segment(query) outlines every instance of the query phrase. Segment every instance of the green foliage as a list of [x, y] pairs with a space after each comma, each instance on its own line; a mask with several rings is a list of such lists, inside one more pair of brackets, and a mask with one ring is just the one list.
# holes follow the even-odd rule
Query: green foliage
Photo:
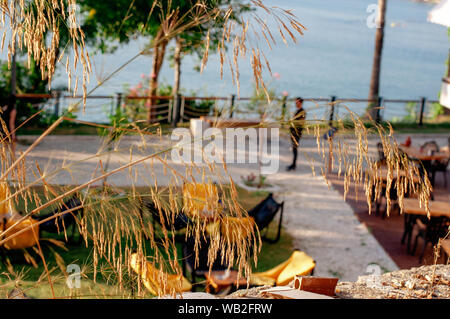
[[416, 122], [416, 118], [417, 116], [416, 112], [417, 108], [417, 103], [415, 102], [409, 102], [405, 105], [405, 109], [407, 113], [407, 115], [403, 118], [403, 122]]
[[127, 43], [131, 40], [139, 36], [149, 37], [154, 37], [157, 33], [161, 26], [163, 19], [170, 10], [177, 6], [184, 10], [192, 6], [194, 1], [173, 1], [123, 0], [107, 1], [89, 0], [79, 0], [78, 3], [81, 7], [83, 12], [87, 13], [82, 29], [88, 36], [88, 41], [93, 44], [103, 52], [110, 52], [116, 49], [117, 45], [111, 44], [110, 40], [121, 43]]
[[[250, 10], [250, 6], [238, 0], [204, 0], [200, 3], [196, 0], [175, 0], [167, 1], [157, 0], [153, 1], [143, 0], [116, 0], [112, 2], [107, 2], [95, 0], [77, 0], [86, 18], [82, 28], [87, 38], [87, 42], [98, 48], [101, 52], [111, 52], [117, 49], [118, 44], [123, 44], [139, 37], [147, 38], [151, 40], [157, 38], [165, 22], [166, 16], [173, 14], [171, 19], [175, 21], [179, 28], [199, 19], [204, 12], [209, 12], [220, 7], [225, 8], [232, 6], [233, 10], [230, 16], [226, 17], [227, 10], [223, 10], [222, 14], [216, 15], [206, 23], [186, 28], [180, 34], [165, 34], [169, 30], [164, 30], [165, 35], [169, 37], [168, 41], [177, 36], [182, 42], [182, 54], [189, 54], [196, 53], [198, 57], [202, 57], [205, 51], [207, 34], [209, 37], [209, 51], [214, 51], [222, 40], [225, 19], [237, 21], [239, 26], [239, 15]], [[153, 50], [147, 50], [146, 54], [153, 54]], [[154, 74], [157, 80], [159, 74]]]
[[[215, 52], [223, 36], [223, 29], [225, 22], [224, 17], [219, 15], [215, 20], [203, 25], [199, 25], [186, 30], [179, 36], [182, 40], [183, 46], [181, 51], [185, 54], [195, 54], [199, 59], [198, 64], [193, 68], [199, 72], [201, 69], [201, 60], [203, 56], [205, 48], [205, 39], [209, 31], [209, 52]], [[233, 6], [233, 14], [228, 18], [240, 24], [240, 16], [245, 13], [251, 11], [252, 9], [248, 4], [242, 3], [245, 1], [234, 0], [236, 1], [224, 0], [209, 0], [204, 3], [211, 9], [228, 5]], [[189, 20], [191, 16], [187, 16], [185, 20]]]
[[[397, 118], [395, 118], [391, 121], [393, 122], [413, 123], [417, 122], [417, 103], [415, 102], [410, 102], [405, 105], [405, 109], [407, 113], [408, 114], [401, 119]], [[428, 114], [424, 114], [424, 119], [427, 118], [431, 120], [435, 120], [440, 114], [443, 114], [443, 106], [438, 103], [432, 103], [429, 108], [429, 110]]]
[[439, 115], [444, 114], [444, 107], [439, 103], [432, 103], [430, 107], [430, 110], [429, 114], [431, 119], [436, 119]]
[[[47, 79], [42, 79], [39, 68], [32, 62], [29, 69], [26, 62], [16, 62], [16, 72], [17, 94], [31, 93], [42, 94], [46, 94], [50, 93], [48, 89], [48, 83]], [[18, 98], [16, 101], [17, 116], [16, 121], [16, 127], [41, 110], [48, 99], [42, 98]], [[11, 70], [8, 70], [8, 62], [0, 62], [0, 102], [3, 106], [8, 102], [11, 92]], [[27, 122], [27, 126], [46, 128], [59, 118], [50, 110], [45, 110]], [[74, 114], [68, 110], [63, 110], [62, 115], [68, 118], [77, 118]], [[60, 126], [71, 126], [71, 122], [67, 121], [63, 121]]]
[[[146, 99], [129, 99], [123, 101], [120, 112], [127, 121], [131, 122], [135, 122], [142, 121], [146, 119], [146, 113], [149, 106], [150, 101]], [[144, 74], [141, 75], [141, 81], [135, 86], [131, 88], [128, 84], [124, 88], [125, 92], [125, 96], [136, 97], [143, 97], [150, 96], [150, 88], [149, 86], [150, 78]], [[166, 85], [162, 84], [158, 88], [157, 96], [172, 96], [172, 88], [170, 85]], [[160, 99], [155, 102], [156, 105], [167, 104], [170, 102], [166, 99]], [[160, 108], [158, 111], [162, 111]]]
[[115, 113], [109, 115], [110, 124], [115, 127], [118, 127], [126, 125], [129, 123], [128, 118], [126, 114], [123, 109], [124, 108], [117, 108]]
[[257, 177], [255, 174], [251, 173], [250, 174], [245, 176], [241, 176], [241, 179], [246, 186], [260, 188], [272, 186], [270, 184], [266, 183], [267, 176], [260, 174]]
[[[186, 100], [185, 103], [185, 107], [192, 109], [196, 112], [203, 113], [209, 113], [209, 112], [215, 105], [215, 101], [213, 100], [206, 100], [200, 99], [198, 100]], [[181, 93], [186, 96], [190, 96], [192, 97], [204, 95], [199, 91], [201, 90], [190, 90], [190, 92], [186, 93], [182, 92], [185, 90], [180, 89]]]
[[[162, 26], [162, 23], [167, 14], [173, 10], [178, 10], [178, 14], [180, 25], [184, 25], [195, 18], [192, 10], [198, 2], [197, 0], [174, 0], [170, 1], [162, 0], [151, 1], [145, 0], [118, 0], [112, 1], [84, 0], [78, 0], [77, 2], [81, 7], [86, 17], [82, 28], [87, 37], [88, 41], [93, 44], [103, 52], [114, 51], [118, 46], [110, 43], [111, 40], [121, 43], [127, 43], [131, 40], [140, 36], [147, 37], [155, 37]], [[204, 41], [206, 33], [210, 30], [211, 44], [217, 44], [221, 36], [220, 30], [224, 21], [223, 17], [218, 17], [214, 20], [207, 24], [194, 27], [186, 30], [180, 35], [185, 42], [185, 48], [190, 48], [184, 52], [197, 50]], [[240, 1], [222, 0], [206, 0], [202, 2], [208, 8], [215, 8], [221, 6], [233, 5], [236, 12], [244, 12], [249, 10], [247, 5], [240, 4]], [[237, 19], [237, 13], [233, 13], [230, 19]]]
[[[146, 112], [149, 105], [149, 100], [143, 99], [128, 99], [121, 104], [121, 113], [127, 122], [135, 122], [144, 121], [146, 118]], [[150, 96], [150, 91], [149, 84], [150, 80], [148, 76], [142, 73], [141, 78], [142, 79], [134, 88], [127, 85], [124, 88], [125, 92], [125, 96], [138, 97]], [[208, 114], [215, 102], [211, 100], [185, 100], [185, 108], [188, 108], [195, 112]], [[159, 86], [157, 95], [163, 97], [172, 96], [172, 86], [164, 83]], [[162, 107], [158, 108], [157, 112], [161, 112], [169, 108], [168, 104], [172, 101], [168, 99], [160, 99], [156, 101], [156, 105], [160, 105], [167, 104], [167, 108]], [[191, 96], [197, 96], [198, 92], [194, 91], [190, 91], [188, 95]], [[161, 114], [156, 116], [162, 119], [166, 114]], [[160, 122], [166, 122], [161, 120]], [[181, 90], [182, 94], [183, 90]]]
[[[25, 62], [16, 62], [17, 94], [26, 93], [48, 93], [47, 80], [43, 80], [39, 70], [35, 63], [32, 63], [29, 69]], [[37, 99], [19, 99], [16, 101], [17, 117], [16, 122], [19, 124], [26, 120], [40, 110], [40, 105], [46, 101], [46, 99], [35, 98]], [[4, 62], [0, 62], [0, 101], [1, 105], [7, 104], [11, 94], [11, 70], [8, 69], [8, 63]], [[39, 115], [29, 121], [29, 125], [42, 125], [41, 120], [43, 115]]]
[[116, 108], [115, 113], [109, 114], [108, 119], [109, 117], [109, 123], [112, 128], [98, 128], [97, 133], [99, 136], [108, 137], [109, 142], [113, 142], [119, 139], [123, 135], [125, 134], [124, 128], [128, 128], [130, 123], [124, 107]]
[[[261, 118], [269, 109], [269, 107], [274, 107], [268, 103], [268, 95], [271, 101], [272, 101], [279, 96], [279, 94], [273, 82], [270, 82], [266, 85], [267, 89], [267, 93], [261, 88], [257, 89], [255, 85], [253, 87], [253, 92], [250, 100], [245, 107], [246, 111], [259, 114]], [[276, 107], [281, 107], [281, 105], [276, 105]]]
[[191, 101], [186, 101], [186, 106], [188, 106], [194, 109], [198, 109], [200, 111], [207, 111], [209, 112], [214, 105], [214, 101], [212, 100], [189, 100]]
[[[61, 115], [57, 116], [52, 112], [46, 111], [42, 112], [40, 117], [39, 118], [38, 126], [43, 127], [47, 127], [54, 123], [60, 116], [63, 116], [67, 118], [75, 119], [77, 117], [73, 113], [68, 110], [64, 110]], [[68, 121], [64, 121], [59, 125], [62, 126], [71, 126], [72, 122]]]

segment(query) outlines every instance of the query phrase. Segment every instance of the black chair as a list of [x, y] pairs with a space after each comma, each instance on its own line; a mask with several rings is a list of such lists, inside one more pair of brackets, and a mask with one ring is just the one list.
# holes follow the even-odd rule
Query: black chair
[[439, 147], [436, 141], [427, 141], [421, 146], [421, 150], [426, 153], [429, 153], [427, 152], [431, 151], [439, 152]]
[[278, 211], [280, 211], [280, 215], [278, 225], [277, 235], [276, 235], [275, 239], [271, 239], [267, 238], [267, 231], [263, 238], [266, 242], [275, 243], [279, 241], [281, 234], [282, 220], [284, 208], [284, 202], [278, 203], [274, 200], [272, 192], [268, 197], [248, 212], [249, 216], [254, 218], [255, 223], [257, 226], [260, 232], [268, 227], [269, 225], [275, 217]]
[[[408, 167], [403, 164], [402, 159], [406, 158], [408, 160], [409, 166], [413, 166], [417, 167], [419, 175], [421, 181], [423, 181], [425, 174], [428, 174], [425, 166], [421, 163], [414, 159], [409, 157], [405, 152], [398, 148], [398, 157], [396, 157], [396, 161], [400, 162], [400, 169], [405, 169]], [[383, 197], [387, 199], [387, 188], [386, 181], [381, 186], [381, 191], [378, 198], [375, 198], [375, 185], [372, 186], [372, 193], [371, 202], [375, 202], [376, 207], [375, 214], [377, 217], [380, 213], [381, 201]], [[400, 207], [398, 201], [399, 195], [397, 191], [397, 186], [395, 180], [391, 185], [389, 195], [390, 193], [390, 199], [393, 203], [392, 210], [397, 210], [400, 214]], [[381, 164], [386, 163], [386, 159], [385, 154], [383, 150], [382, 143], [377, 144], [379, 155], [379, 161], [377, 162]], [[386, 208], [383, 213], [382, 217], [384, 220], [387, 216], [387, 201], [386, 199]], [[404, 197], [410, 197], [410, 191], [409, 189], [404, 193]], [[432, 200], [434, 199], [432, 192], [430, 195]], [[434, 142], [432, 145], [436, 143]]]
[[[375, 212], [376, 217], [380, 214], [380, 210], [382, 198], [386, 198], [387, 199], [387, 186], [385, 182], [383, 182], [383, 184], [381, 188], [381, 193], [379, 194], [379, 198], [375, 198], [375, 185], [371, 187], [373, 188], [372, 193], [372, 202], [376, 201], [375, 202], [376, 207]], [[393, 182], [390, 187], [390, 189], [389, 196], [392, 203], [392, 210], [399, 210], [398, 199], [398, 195], [396, 186], [395, 182]], [[387, 200], [386, 201], [386, 206], [383, 212], [382, 217], [384, 220], [387, 216]]]
[[381, 165], [386, 165], [386, 156], [384, 152], [383, 144], [380, 142], [378, 143], [377, 143], [378, 159], [378, 163]]
[[140, 216], [143, 221], [143, 215], [144, 211], [149, 212], [152, 218], [153, 227], [155, 230], [155, 221], [167, 230], [171, 230], [172, 229], [176, 231], [186, 228], [189, 221], [188, 217], [184, 214], [180, 212], [175, 216], [173, 220], [172, 220], [167, 212], [163, 209], [161, 210], [161, 214], [154, 202], [150, 201], [142, 200], [140, 206]]
[[411, 241], [414, 228], [416, 224], [416, 221], [420, 216], [412, 214], [406, 214], [405, 212], [404, 217], [404, 230], [401, 241], [402, 246], [404, 244], [406, 239], [407, 246], [407, 250], [408, 254], [411, 254]]
[[[186, 271], [189, 271], [191, 274], [191, 282], [194, 287], [198, 277], [203, 277], [209, 272], [210, 268], [208, 265], [208, 252], [210, 245], [210, 241], [209, 237], [205, 236], [200, 236], [200, 240], [198, 244], [198, 261], [196, 265], [195, 259], [196, 261], [195, 245], [195, 236], [189, 236], [183, 244], [182, 249], [182, 264], [183, 274], [186, 278]], [[217, 257], [214, 261], [211, 267], [211, 271], [224, 271], [229, 268], [224, 261], [222, 263], [221, 253], [220, 249], [217, 252]]]
[[431, 182], [434, 187], [436, 174], [438, 172], [442, 172], [443, 174], [445, 187], [447, 187], [447, 169], [450, 163], [450, 158], [445, 159], [447, 160], [440, 160], [432, 161], [431, 164]]
[[[375, 204], [375, 214], [377, 217], [380, 213], [381, 202], [383, 197], [387, 199], [387, 189], [387, 185], [386, 181], [382, 181], [381, 190], [378, 198], [375, 198], [375, 189], [376, 185], [372, 185], [372, 193], [371, 202]], [[392, 203], [392, 210], [397, 210], [400, 214], [400, 207], [398, 202], [399, 196], [397, 189], [396, 181], [393, 181], [390, 187], [389, 195]], [[384, 220], [387, 216], [387, 200], [386, 201], [386, 207], [383, 213], [382, 217]], [[410, 197], [410, 191], [409, 189], [404, 193], [404, 197]], [[423, 176], [419, 167], [419, 173], [421, 177], [421, 180], [423, 180]], [[414, 162], [410, 162], [410, 165], [415, 165]]]
[[[39, 231], [42, 232], [43, 231], [51, 233], [60, 233], [61, 231], [65, 231], [68, 227], [72, 226], [71, 239], [72, 240], [75, 232], [75, 228], [77, 223], [77, 215], [84, 216], [84, 209], [81, 200], [76, 196], [75, 196], [66, 201], [58, 208], [51, 212], [47, 214], [34, 217], [35, 220], [41, 221], [49, 219], [39, 225]], [[56, 215], [61, 214], [56, 217], [52, 218], [51, 217]], [[81, 239], [81, 234], [79, 237], [79, 242]], [[65, 211], [69, 211], [65, 213]]]
[[[436, 172], [440, 171], [444, 173], [445, 175], [447, 167], [449, 163], [449, 160], [443, 161], [439, 161], [433, 160], [431, 161], [422, 161], [424, 168], [426, 171], [430, 180], [432, 186], [436, 185], [435, 184], [435, 178]], [[435, 141], [428, 141], [421, 146], [421, 150], [426, 153], [428, 154], [429, 153], [433, 154], [435, 152], [439, 152], [440, 150], [439, 146], [438, 145]], [[447, 182], [445, 177], [445, 186], [447, 186]]]
[[[378, 159], [377, 164], [381, 165], [382, 166], [386, 166], [387, 164], [387, 159], [384, 149], [383, 145], [380, 141], [377, 145]], [[406, 153], [404, 153], [401, 149], [397, 149], [398, 155], [399, 158], [403, 158], [404, 156], [408, 157]]]
[[[423, 144], [420, 149], [421, 151], [422, 152], [426, 154], [432, 154], [436, 152], [439, 152], [439, 148], [438, 144], [434, 141], [428, 141]], [[432, 166], [432, 161], [427, 160], [425, 161], [421, 161], [424, 168], [425, 168], [426, 172], [431, 180]]]
[[414, 245], [411, 253], [414, 255], [418, 245], [418, 239], [422, 238], [424, 242], [423, 246], [422, 251], [419, 258], [419, 262], [422, 262], [428, 243], [431, 243], [433, 247], [437, 244], [440, 238], [444, 238], [448, 231], [449, 218], [445, 217], [433, 217], [429, 219], [425, 216], [421, 216], [416, 219], [416, 227], [418, 228], [418, 232], [415, 238]]

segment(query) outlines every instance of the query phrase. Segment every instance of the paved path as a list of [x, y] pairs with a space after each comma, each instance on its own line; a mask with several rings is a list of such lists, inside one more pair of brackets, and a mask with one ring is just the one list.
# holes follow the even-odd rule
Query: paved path
[[317, 263], [315, 275], [322, 276], [335, 276], [346, 281], [353, 281], [365, 273], [369, 264], [377, 263], [382, 271], [393, 271], [399, 269], [363, 224], [358, 221], [351, 208], [337, 191], [327, 186], [322, 177], [314, 177], [305, 165], [303, 170], [293, 173], [282, 173], [270, 178], [284, 189], [277, 195], [285, 201], [285, 214], [284, 227], [294, 238], [294, 247], [304, 251], [314, 258]]

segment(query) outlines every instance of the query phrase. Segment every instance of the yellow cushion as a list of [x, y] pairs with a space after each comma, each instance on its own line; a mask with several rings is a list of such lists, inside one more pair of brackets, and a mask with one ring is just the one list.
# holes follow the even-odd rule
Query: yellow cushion
[[10, 196], [10, 191], [7, 183], [5, 182], [0, 182], [0, 218], [7, 216], [5, 215], [10, 215], [15, 213], [14, 204], [13, 206], [12, 199], [10, 199], [7, 201], [4, 200], [9, 196]]
[[315, 263], [313, 259], [304, 252], [297, 251], [293, 253], [291, 262], [287, 265], [279, 275], [277, 279], [277, 285], [287, 285], [291, 281], [298, 275], [301, 276], [310, 274], [315, 267]]
[[175, 292], [184, 292], [191, 291], [192, 287], [191, 283], [182, 275], [172, 274], [168, 274], [155, 268], [151, 262], [141, 260], [136, 252], [131, 255], [130, 262], [131, 268], [140, 276], [146, 288], [154, 295], [158, 295], [171, 294]]
[[254, 273], [250, 278], [250, 283], [253, 285], [271, 285], [275, 284], [281, 286], [286, 285], [293, 280], [296, 275], [306, 275], [310, 274], [315, 267], [315, 263], [313, 259], [305, 253], [300, 251], [295, 251], [290, 257], [289, 259], [275, 267], [267, 271], [259, 273]]
[[[5, 201], [6, 197], [10, 196], [10, 192], [7, 182], [0, 182], [0, 239], [2, 240], [11, 236], [22, 230], [26, 229], [24, 232], [6, 241], [2, 246], [11, 250], [28, 248], [34, 246], [39, 239], [39, 226], [36, 221], [31, 218], [27, 218], [15, 226], [14, 224], [23, 217], [16, 212], [12, 199]], [[8, 233], [2, 236], [2, 232], [9, 229]]]
[[[3, 245], [5, 248], [11, 250], [28, 248], [36, 245], [39, 238], [39, 225], [37, 225], [38, 222], [30, 218], [28, 218], [15, 226], [16, 220], [7, 220], [4, 226], [4, 222], [0, 221], [0, 230], [7, 230], [11, 228], [5, 236], [7, 238], [14, 234], [27, 228], [24, 232], [6, 241]], [[0, 236], [1, 240], [5, 237]]]
[[262, 274], [254, 273], [256, 274], [251, 274], [250, 279], [250, 285], [255, 286], [273, 286], [276, 284], [276, 280], [273, 279], [273, 278], [261, 275]]
[[227, 217], [222, 218], [221, 227], [221, 234], [227, 242], [236, 243], [249, 240], [251, 238], [254, 228], [254, 219], [250, 217], [236, 218], [238, 217]]
[[213, 216], [215, 212], [220, 208], [218, 204], [219, 198], [218, 193], [216, 185], [210, 183], [204, 184], [198, 183], [200, 184], [185, 184], [183, 187], [183, 209], [186, 214], [190, 217], [209, 217]]

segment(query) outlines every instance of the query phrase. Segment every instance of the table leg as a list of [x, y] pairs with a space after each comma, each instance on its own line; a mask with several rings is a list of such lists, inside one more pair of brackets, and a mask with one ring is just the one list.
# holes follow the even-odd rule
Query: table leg
[[408, 214], [404, 213], [404, 230], [401, 241], [401, 244], [405, 244], [405, 240], [407, 236], [408, 232]]
[[407, 251], [409, 255], [411, 252], [411, 247], [410, 249], [413, 229], [417, 216], [409, 214], [404, 213], [404, 220], [405, 218], [404, 227], [404, 231], [401, 242], [403, 245], [405, 242], [406, 239], [407, 241]]

